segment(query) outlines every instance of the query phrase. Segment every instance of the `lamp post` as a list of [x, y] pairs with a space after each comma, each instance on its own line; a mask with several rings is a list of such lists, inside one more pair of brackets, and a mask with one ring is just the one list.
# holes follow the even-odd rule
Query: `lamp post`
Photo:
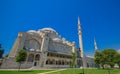
[[83, 59], [82, 62], [82, 68], [83, 74], [84, 74], [84, 70], [83, 63]]
[[[107, 65], [108, 70], [108, 74], [110, 74], [110, 67], [111, 66]], [[109, 63], [109, 61], [106, 62]]]
[[108, 74], [110, 74], [110, 67], [108, 65]]

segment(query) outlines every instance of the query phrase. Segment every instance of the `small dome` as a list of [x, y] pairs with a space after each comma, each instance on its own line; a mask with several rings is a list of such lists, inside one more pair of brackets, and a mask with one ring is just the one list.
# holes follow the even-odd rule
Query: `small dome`
[[39, 48], [38, 50], [37, 48], [36, 52], [40, 52]]
[[30, 51], [35, 51], [35, 49], [30, 49]]
[[28, 30], [30, 31], [26, 31], [29, 33], [38, 33], [34, 30]]
[[52, 28], [43, 28], [38, 31], [50, 31], [57, 32]]
[[60, 42], [63, 41], [59, 38], [53, 38], [52, 40], [56, 42]]

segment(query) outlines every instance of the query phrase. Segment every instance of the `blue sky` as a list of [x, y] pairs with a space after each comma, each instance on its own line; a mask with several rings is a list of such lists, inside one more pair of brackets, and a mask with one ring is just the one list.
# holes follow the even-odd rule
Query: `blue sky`
[[102, 50], [108, 48], [113, 48], [117, 50], [120, 49], [120, 1], [118, 0], [0, 0], [0, 42], [5, 50], [5, 55], [7, 52], [8, 54], [11, 49], [17, 36], [18, 32], [25, 32], [32, 29], [35, 30], [37, 30], [45, 27], [49, 27], [53, 28], [63, 37], [70, 41], [75, 41], [78, 48], [78, 44], [77, 25], [77, 21], [78, 15], [80, 18], [82, 27], [83, 37], [84, 51], [86, 55], [92, 56], [94, 52], [94, 45], [93, 41], [95, 36], [99, 50]]

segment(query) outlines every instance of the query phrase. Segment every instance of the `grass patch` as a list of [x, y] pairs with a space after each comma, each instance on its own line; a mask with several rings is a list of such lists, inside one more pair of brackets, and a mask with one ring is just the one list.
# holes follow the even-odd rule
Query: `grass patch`
[[[0, 74], [36, 74], [46, 72], [54, 71], [57, 69], [53, 70], [31, 70], [21, 71], [23, 70], [19, 71], [14, 71], [16, 70], [12, 71], [0, 71]], [[52, 74], [83, 74], [83, 70], [81, 69], [71, 69], [73, 68], [65, 70], [59, 72], [49, 73]], [[108, 70], [100, 69], [85, 69], [84, 72], [84, 74], [109, 74]], [[120, 74], [120, 69], [111, 69], [110, 72], [110, 74]]]
[[[66, 69], [68, 70], [59, 71], [61, 72], [49, 73], [52, 74], [83, 74], [83, 70], [81, 69]], [[109, 74], [108, 70], [98, 69], [85, 69], [84, 72], [84, 74]], [[110, 74], [120, 74], [120, 69], [112, 69], [111, 71], [110, 69]]]

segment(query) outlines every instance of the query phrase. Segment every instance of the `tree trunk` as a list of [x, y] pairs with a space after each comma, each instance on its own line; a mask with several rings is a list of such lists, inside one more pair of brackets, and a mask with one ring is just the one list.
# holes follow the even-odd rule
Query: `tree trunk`
[[105, 69], [104, 64], [103, 67], [102, 65], [103, 69]]
[[118, 65], [119, 67], [120, 69], [120, 64]]
[[21, 66], [21, 62], [19, 63], [19, 67], [18, 72], [20, 70]]
[[101, 63], [102, 69], [104, 69], [104, 65], [102, 64]]

